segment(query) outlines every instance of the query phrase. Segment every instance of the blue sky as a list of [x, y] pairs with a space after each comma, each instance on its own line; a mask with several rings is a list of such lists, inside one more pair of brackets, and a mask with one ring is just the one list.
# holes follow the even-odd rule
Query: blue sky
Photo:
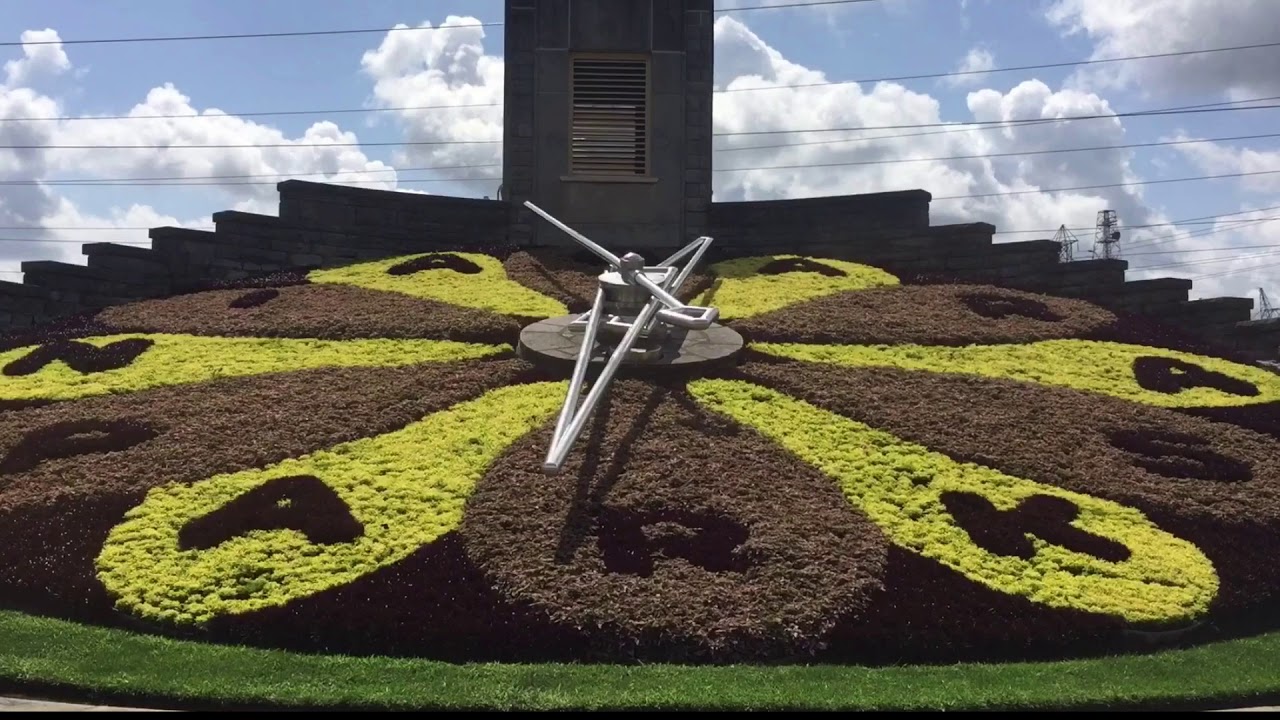
[[[1096, 55], [1143, 54], [1258, 42], [1263, 27], [1280, 16], [1255, 0], [1240, 0], [1238, 7], [1256, 14], [1229, 27], [1161, 28], [1156, 21], [1125, 28], [1125, 15], [1150, 11], [1192, 24], [1198, 11], [1212, 12], [1212, 0], [936, 0], [883, 0], [852, 5], [732, 13], [739, 24], [717, 36], [717, 63], [730, 66], [758, 49], [742, 39], [746, 31], [794, 66], [821, 73], [831, 82], [956, 70], [973, 49], [989, 51], [995, 67], [1082, 60]], [[149, 91], [170, 82], [198, 110], [216, 108], [231, 112], [373, 107], [415, 97], [375, 94], [374, 78], [362, 70], [362, 56], [387, 40], [384, 33], [278, 39], [63, 45], [71, 70], [43, 74], [28, 83], [34, 91], [59, 103], [59, 115], [119, 115], [145, 100]], [[1, 41], [16, 42], [23, 30], [53, 29], [64, 39], [391, 27], [397, 23], [439, 25], [449, 14], [501, 22], [501, 0], [320, 0], [166, 0], [0, 2]], [[1054, 107], [1087, 109], [1100, 101], [1119, 112], [1280, 94], [1262, 72], [1277, 67], [1280, 48], [1190, 58], [1184, 66], [1159, 60], [978, 75], [962, 85], [931, 79], [898, 82], [919, 102], [937, 101], [937, 120], [970, 121], [969, 94], [987, 88], [1006, 98], [1020, 82], [1038, 79], [1054, 94], [1073, 87], [1089, 99], [1055, 95]], [[1146, 224], [1279, 204], [1279, 185], [1265, 177], [1252, 185], [1233, 180], [1154, 185], [1033, 202], [935, 203], [935, 221], [986, 220], [1006, 229], [1093, 225], [1095, 211], [1109, 204], [1121, 210], [1123, 223]], [[1203, 146], [1217, 155], [1187, 153], [1186, 146], [1139, 150], [1119, 163], [1120, 152], [1042, 156], [1034, 168], [1003, 159], [987, 175], [958, 184], [972, 192], [1158, 179], [1280, 167], [1276, 139]], [[1198, 138], [1268, 133], [1275, 127], [1276, 111], [1258, 110], [1124, 120], [1104, 132], [1090, 122], [996, 142], [992, 131], [936, 145], [937, 138], [898, 139], [889, 155], [916, 157], [1159, 141], [1181, 133]], [[139, 204], [186, 223], [231, 206], [270, 212], [265, 196], [210, 185], [183, 189], [127, 186], [54, 189], [84, 219], [121, 225], [119, 209]], [[932, 178], [969, 171], [971, 163], [940, 163], [934, 170], [890, 177], [859, 166], [799, 176], [719, 174], [716, 196], [730, 198], [902, 189], [901, 182], [945, 195], [953, 178], [931, 187]], [[416, 119], [384, 112], [244, 118], [296, 140], [315, 122], [328, 119], [366, 143], [458, 136], [453, 129], [415, 126]], [[150, 152], [151, 159], [115, 159], [98, 171], [94, 155], [75, 163], [53, 157], [41, 178], [199, 176], [179, 159]], [[803, 105], [765, 109], [718, 95], [717, 125], [754, 128], [813, 127], [820, 124]], [[1186, 250], [1280, 242], [1271, 222], [1243, 231], [1162, 243], [1162, 249]], [[852, 107], [885, 90], [865, 85], [821, 89], [826, 118], [836, 117], [844, 97], [851, 107], [847, 122], [876, 124]], [[796, 163], [797, 154], [735, 153], [718, 155], [718, 167]], [[80, 240], [145, 239], [145, 231], [123, 230], [103, 236], [43, 222], [58, 229], [27, 236]], [[1208, 287], [1242, 293], [1268, 276], [1280, 280], [1274, 269], [1212, 280]], [[358, 163], [452, 164], [399, 155], [393, 147], [368, 147]], [[475, 195], [485, 191], [474, 184], [437, 182], [408, 185], [429, 192]], [[1222, 252], [1132, 258], [1130, 266], [1222, 257]], [[502, 55], [502, 27], [484, 28], [483, 52], [496, 59]], [[322, 160], [310, 169], [296, 154], [285, 165], [267, 165], [283, 174], [329, 169]], [[1193, 276], [1238, 266], [1221, 262], [1160, 273]], [[931, 109], [903, 110], [901, 123], [928, 121]], [[139, 125], [122, 123], [114, 143], [146, 143], [127, 134]], [[65, 124], [59, 138], [74, 137], [93, 121]], [[21, 57], [21, 47], [0, 48], [0, 62]], [[1169, 236], [1180, 228], [1150, 230], [1149, 237]], [[1231, 148], [1253, 149], [1257, 156], [1243, 159]], [[405, 67], [400, 78], [430, 68]], [[500, 98], [500, 87], [476, 90]], [[1088, 27], [1074, 34], [1067, 31], [1072, 22]], [[816, 162], [829, 155], [817, 145]], [[11, 168], [7, 177], [29, 179]]]

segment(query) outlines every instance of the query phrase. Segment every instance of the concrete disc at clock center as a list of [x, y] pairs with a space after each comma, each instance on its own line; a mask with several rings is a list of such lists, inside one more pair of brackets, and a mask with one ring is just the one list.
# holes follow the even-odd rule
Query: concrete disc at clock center
[[[662, 343], [660, 356], [648, 361], [626, 361], [620, 369], [628, 374], [641, 373], [686, 372], [735, 365], [744, 345], [743, 337], [732, 329], [716, 323], [705, 330], [686, 330], [672, 327]], [[584, 334], [582, 331], [570, 331], [569, 326], [579, 315], [568, 315], [540, 321], [525, 327], [521, 332], [518, 352], [520, 357], [541, 367], [569, 372], [575, 363]], [[598, 350], [592, 359], [592, 366], [602, 366], [607, 358], [603, 350]]]

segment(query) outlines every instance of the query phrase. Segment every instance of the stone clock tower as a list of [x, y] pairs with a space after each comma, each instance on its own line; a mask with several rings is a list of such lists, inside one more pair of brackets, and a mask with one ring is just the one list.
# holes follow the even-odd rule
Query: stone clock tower
[[522, 204], [530, 200], [603, 245], [620, 250], [652, 248], [654, 254], [683, 245], [705, 232], [711, 197], [713, 38], [712, 0], [506, 0], [503, 192], [512, 205], [510, 238], [516, 246], [572, 244], [564, 234], [539, 219]]

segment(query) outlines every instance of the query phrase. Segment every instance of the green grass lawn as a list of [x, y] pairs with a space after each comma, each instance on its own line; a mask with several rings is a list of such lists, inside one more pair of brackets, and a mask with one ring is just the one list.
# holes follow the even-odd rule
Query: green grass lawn
[[57, 695], [58, 699], [124, 702], [162, 706], [327, 706], [405, 709], [934, 709], [1078, 708], [1100, 706], [1211, 708], [1272, 701], [1280, 695], [1280, 632], [1154, 655], [1042, 663], [871, 668], [826, 665], [701, 667], [668, 665], [452, 664], [426, 660], [324, 656], [201, 644], [0, 611], [0, 680], [10, 689]]

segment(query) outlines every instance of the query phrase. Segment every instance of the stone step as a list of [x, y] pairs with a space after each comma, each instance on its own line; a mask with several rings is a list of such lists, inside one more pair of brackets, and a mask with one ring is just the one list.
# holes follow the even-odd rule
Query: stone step
[[1191, 280], [1183, 278], [1152, 278], [1148, 279], [1128, 281], [1118, 287], [1113, 296], [1116, 306], [1126, 312], [1149, 315], [1157, 317], [1176, 310], [1187, 301], [1193, 284]]
[[87, 266], [91, 269], [114, 273], [123, 277], [130, 277], [145, 280], [147, 284], [157, 283], [170, 277], [169, 269], [164, 256], [152, 249], [130, 245], [123, 245], [111, 243], [89, 243], [82, 246], [82, 252], [88, 259]]
[[85, 310], [102, 308], [109, 305], [125, 303], [147, 296], [143, 287], [125, 281], [117, 274], [80, 265], [55, 261], [26, 261], [21, 264], [25, 284], [50, 290], [50, 300]]
[[1251, 321], [1254, 302], [1252, 298], [1244, 297], [1214, 297], [1188, 301], [1180, 304], [1174, 314], [1167, 319], [1200, 327], [1232, 326]]
[[1125, 282], [1125, 276], [1128, 266], [1127, 261], [1116, 259], [1093, 259], [1059, 263], [1054, 266], [1049, 273], [1054, 292], [1065, 296], [1086, 298], [1093, 295], [1101, 295], [1114, 294]]

